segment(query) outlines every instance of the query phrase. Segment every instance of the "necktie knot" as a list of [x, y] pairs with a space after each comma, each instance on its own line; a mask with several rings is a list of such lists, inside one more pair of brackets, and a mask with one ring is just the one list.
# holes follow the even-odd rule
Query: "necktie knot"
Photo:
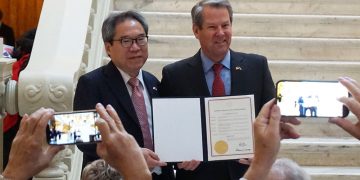
[[212, 68], [213, 68], [214, 73], [217, 75], [219, 75], [223, 67], [223, 65], [221, 64], [214, 64]]
[[139, 86], [139, 80], [136, 78], [130, 78], [128, 82], [131, 87], [134, 88]]

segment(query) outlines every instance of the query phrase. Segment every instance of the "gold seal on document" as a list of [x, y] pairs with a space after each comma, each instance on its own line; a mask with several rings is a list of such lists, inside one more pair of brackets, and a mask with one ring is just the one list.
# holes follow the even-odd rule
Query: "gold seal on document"
[[214, 148], [216, 152], [216, 153], [221, 154], [225, 154], [228, 150], [228, 145], [226, 141], [222, 140], [218, 141], [215, 143], [215, 144]]

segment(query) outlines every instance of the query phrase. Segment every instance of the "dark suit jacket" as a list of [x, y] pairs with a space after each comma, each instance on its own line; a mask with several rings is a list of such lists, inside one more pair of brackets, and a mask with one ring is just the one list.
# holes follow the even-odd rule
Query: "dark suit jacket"
[[[275, 96], [275, 88], [268, 66], [266, 58], [262, 56], [253, 54], [248, 54], [231, 51], [231, 95], [243, 95], [254, 94], [256, 115], [264, 104]], [[160, 95], [165, 97], [178, 96], [182, 97], [187, 96], [211, 96], [207, 86], [202, 64], [200, 53], [200, 51], [192, 57], [171, 64], [164, 67], [162, 74], [163, 76], [160, 87]], [[177, 179], [186, 180], [238, 180], [246, 171], [248, 167], [233, 160], [230, 161], [202, 162], [198, 168], [194, 171], [177, 170]], [[205, 143], [207, 141], [203, 139]]]
[[14, 46], [15, 44], [15, 39], [13, 29], [9, 26], [8, 26], [2, 22], [0, 26], [0, 37], [3, 37], [4, 38], [4, 42], [3, 43], [7, 45]]
[[[122, 77], [115, 65], [111, 61], [106, 65], [99, 68], [80, 77], [77, 86], [74, 101], [74, 110], [79, 110], [94, 109], [96, 104], [97, 103], [101, 103], [105, 106], [111, 104], [117, 112], [127, 132], [134, 136], [138, 144], [143, 148], [143, 138], [141, 128], [132, 101]], [[150, 97], [154, 97], [158, 96], [157, 88], [159, 84], [159, 82], [156, 77], [145, 71], [143, 71], [143, 78], [145, 85]], [[83, 166], [90, 162], [99, 158], [96, 153], [96, 144], [86, 144], [84, 145], [78, 145], [78, 147], [84, 154]], [[163, 167], [163, 172], [161, 176], [153, 175], [154, 179], [173, 179], [173, 170], [169, 167]]]

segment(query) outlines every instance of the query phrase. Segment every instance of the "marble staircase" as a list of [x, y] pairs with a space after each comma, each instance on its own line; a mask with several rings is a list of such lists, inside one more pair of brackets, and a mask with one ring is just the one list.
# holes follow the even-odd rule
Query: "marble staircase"
[[[280, 0], [272, 1], [257, 0], [253, 1], [231, 1], [235, 11], [233, 29], [234, 38], [231, 47], [235, 50], [239, 50], [245, 52], [263, 54], [268, 58], [274, 81], [282, 79], [316, 79], [333, 80], [340, 76], [350, 76], [360, 81], [360, 75], [356, 70], [360, 68], [359, 55], [360, 41], [359, 37], [360, 33], [354, 29], [360, 25], [360, 17], [355, 8], [360, 6], [355, 0], [351, 5], [330, 0], [324, 1], [302, 1]], [[167, 1], [161, 0], [124, 2], [119, 0], [114, 4], [115, 10], [134, 9], [141, 11], [149, 21], [150, 27], [150, 56], [146, 68], [161, 78], [161, 69], [165, 65], [188, 56], [197, 51], [199, 46], [197, 40], [192, 36], [190, 10], [195, 1]], [[342, 7], [348, 11], [332, 10], [336, 7]], [[319, 72], [319, 67], [324, 70]]]
[[[316, 15], [268, 14], [256, 14], [252, 13], [250, 14], [234, 14], [233, 27], [233, 33], [239, 36], [282, 37], [301, 37], [305, 38], [309, 37], [328, 38], [360, 38], [360, 32], [352, 30], [359, 25], [360, 17], [356, 16]], [[147, 11], [142, 13], [146, 16], [146, 18], [151, 27], [150, 34], [175, 35], [192, 35], [192, 31], [191, 26], [187, 27], [182, 26], [191, 24], [191, 16], [189, 12], [151, 12]], [[156, 26], [152, 26], [150, 25], [156, 24]]]
[[[230, 0], [234, 11], [239, 13], [250, 14], [252, 13], [257, 14], [301, 14], [308, 15], [306, 14], [317, 15], [327, 15], [331, 14], [340, 15], [360, 15], [360, 10], [359, 12], [360, 5], [357, 0], [346, 0], [342, 1], [334, 0]], [[137, 9], [143, 11], [158, 12], [158, 10], [166, 12], [189, 12], [193, 6], [196, 1], [192, 0], [135, 0], [131, 1], [121, 0], [114, 0], [114, 9]]]
[[[335, 80], [340, 76], [350, 76], [360, 82], [360, 30], [360, 0], [346, 0], [342, 1], [334, 0], [230, 0], [234, 10], [233, 37], [231, 48], [237, 51], [262, 54], [268, 58], [271, 72], [275, 82], [281, 79]], [[303, 136], [297, 140], [283, 140], [279, 157], [287, 157], [293, 159], [305, 168], [315, 180], [351, 179], [360, 179], [360, 141], [353, 138], [338, 127], [327, 122], [327, 119], [318, 119], [308, 118], [302, 120], [302, 125], [296, 127]], [[191, 25], [190, 10], [195, 3], [195, 0], [135, 0], [131, 1], [119, 0], [114, 0], [113, 11], [120, 11], [134, 9], [141, 12], [149, 22], [150, 27], [149, 50], [149, 59], [144, 68], [153, 73], [161, 80], [161, 67], [192, 55], [199, 49], [199, 44], [192, 34]], [[352, 122], [357, 120], [351, 114], [349, 118]]]

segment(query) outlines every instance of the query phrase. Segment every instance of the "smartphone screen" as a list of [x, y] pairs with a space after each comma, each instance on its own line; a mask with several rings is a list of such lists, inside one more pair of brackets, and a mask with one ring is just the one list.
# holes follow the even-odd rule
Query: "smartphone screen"
[[340, 102], [337, 99], [341, 97], [348, 97], [349, 94], [347, 89], [337, 81], [299, 81], [284, 80], [277, 82], [276, 89], [277, 87], [277, 103], [280, 108], [282, 116], [312, 117], [343, 117], [347, 116], [349, 112], [345, 106]]
[[48, 143], [52, 145], [79, 144], [80, 143], [88, 143], [101, 141], [101, 136], [96, 126], [95, 127], [95, 122], [99, 115], [94, 109], [89, 111], [79, 111], [69, 112], [55, 113], [54, 119], [49, 120], [48, 125], [47, 131], [47, 135]]

